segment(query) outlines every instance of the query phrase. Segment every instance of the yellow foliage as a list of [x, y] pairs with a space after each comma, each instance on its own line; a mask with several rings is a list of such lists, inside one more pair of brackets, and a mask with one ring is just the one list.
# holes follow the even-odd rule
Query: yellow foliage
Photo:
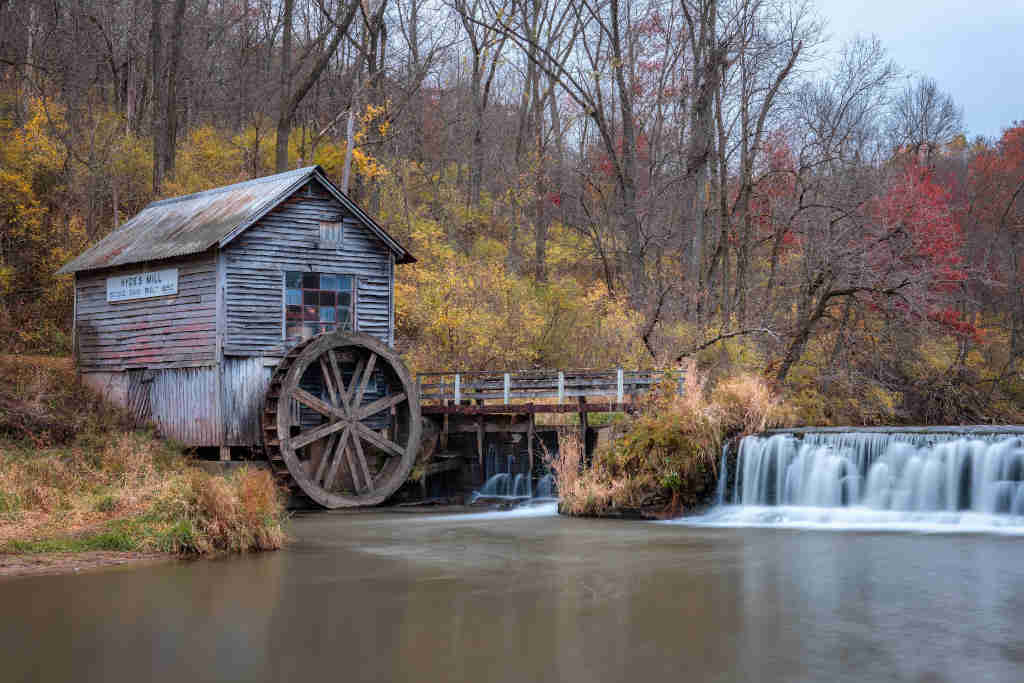
[[536, 283], [531, 277], [511, 271], [507, 265], [508, 247], [495, 239], [480, 236], [465, 253], [453, 248], [438, 222], [417, 216], [412, 219], [409, 247], [420, 261], [397, 271], [396, 304], [399, 337], [408, 347], [407, 358], [417, 370], [508, 368], [639, 365], [645, 356], [636, 334], [640, 318], [598, 285], [587, 289], [568, 275], [547, 283]]
[[192, 193], [241, 181], [247, 178], [245, 150], [251, 149], [245, 145], [256, 137], [252, 128], [240, 135], [230, 136], [210, 126], [202, 126], [192, 130], [183, 142], [178, 151], [174, 176], [164, 183], [164, 195], [169, 197]]
[[[359, 146], [365, 142], [370, 131], [375, 130], [382, 136], [386, 135], [390, 125], [384, 117], [385, 106], [368, 105], [359, 118], [360, 124], [354, 135], [355, 144], [352, 153], [352, 172], [367, 182], [377, 182], [389, 173], [379, 160]], [[340, 141], [336, 143], [330, 142], [318, 147], [315, 157], [315, 163], [323, 167], [330, 177], [340, 181], [343, 175], [347, 141]], [[378, 118], [384, 122], [377, 123]]]

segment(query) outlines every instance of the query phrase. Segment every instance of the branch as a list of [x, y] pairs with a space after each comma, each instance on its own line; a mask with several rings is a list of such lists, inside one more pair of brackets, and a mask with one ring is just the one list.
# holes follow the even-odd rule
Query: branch
[[726, 333], [722, 333], [710, 340], [696, 346], [691, 349], [680, 354], [676, 359], [677, 363], [688, 357], [693, 355], [721, 341], [740, 336], [755, 334], [762, 334], [770, 336], [777, 340], [781, 341], [781, 337], [773, 331], [767, 328], [752, 328]]
[[285, 108], [283, 116], [290, 121], [304, 98], [308, 92], [318, 80], [321, 73], [334, 55], [340, 42], [347, 33], [361, 4], [356, 0], [347, 6], [347, 11], [342, 14], [343, 5], [339, 4], [338, 11], [338, 19], [333, 22], [335, 26], [335, 35], [326, 49], [322, 52], [303, 82], [295, 90]]
[[30, 62], [18, 60], [13, 60], [8, 58], [0, 57], [0, 64], [1, 64], [13, 67], [28, 67], [47, 74], [51, 73], [50, 69], [35, 62]]

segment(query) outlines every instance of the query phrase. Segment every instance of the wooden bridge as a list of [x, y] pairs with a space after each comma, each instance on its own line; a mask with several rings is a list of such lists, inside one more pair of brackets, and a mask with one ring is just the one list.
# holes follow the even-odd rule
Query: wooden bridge
[[[482, 469], [487, 435], [521, 438], [525, 435], [530, 472], [533, 468], [538, 427], [534, 417], [539, 413], [577, 413], [579, 421], [578, 427], [586, 458], [589, 454], [587, 414], [595, 412], [633, 412], [637, 407], [637, 399], [657, 384], [667, 379], [676, 383], [681, 394], [683, 387], [682, 374], [677, 372], [626, 370], [620, 368], [604, 371], [584, 370], [500, 372], [446, 372], [417, 374], [417, 381], [422, 413], [440, 420], [439, 448], [440, 454], [449, 453], [449, 436], [476, 436], [476, 455]], [[428, 475], [458, 467], [454, 462], [441, 462], [429, 468]], [[552, 430], [558, 427], [540, 426], [542, 430]]]
[[[628, 412], [634, 410], [637, 397], [668, 376], [678, 383], [682, 392], [682, 374], [665, 371], [634, 371], [616, 369], [604, 371], [583, 370], [577, 371], [527, 371], [511, 373], [471, 372], [419, 373], [417, 379], [422, 411], [426, 414], [456, 414], [467, 415], [521, 413]], [[597, 403], [587, 403], [592, 398], [607, 399]]]

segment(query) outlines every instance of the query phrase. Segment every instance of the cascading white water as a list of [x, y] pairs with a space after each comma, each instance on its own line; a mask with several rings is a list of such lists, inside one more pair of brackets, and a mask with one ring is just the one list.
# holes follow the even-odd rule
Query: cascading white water
[[716, 504], [721, 505], [725, 503], [725, 496], [727, 487], [728, 475], [727, 459], [728, 453], [728, 445], [724, 445], [722, 452], [722, 456], [719, 468], [718, 477], [718, 481], [716, 489]]
[[537, 498], [555, 498], [556, 494], [556, 486], [553, 474], [547, 474], [539, 479], [536, 490], [533, 495]]
[[537, 482], [536, 490], [534, 490], [530, 476], [524, 473], [515, 474], [507, 473], [498, 473], [489, 478], [481, 489], [473, 494], [473, 501], [483, 498], [508, 499], [520, 500], [527, 499], [552, 499], [555, 495], [555, 487], [553, 475], [547, 474]]
[[726, 459], [723, 455], [718, 494], [719, 506], [699, 521], [727, 524], [838, 526], [884, 528], [922, 528], [958, 526], [983, 529], [989, 526], [1024, 528], [1024, 433], [962, 434], [924, 431], [918, 432], [808, 432], [801, 438], [791, 433], [745, 437], [740, 444], [731, 496], [725, 489]]

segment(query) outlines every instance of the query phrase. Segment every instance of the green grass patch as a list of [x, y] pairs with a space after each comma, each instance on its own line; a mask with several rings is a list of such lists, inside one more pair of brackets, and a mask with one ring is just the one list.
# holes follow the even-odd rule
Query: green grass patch
[[106, 530], [74, 537], [61, 537], [27, 540], [12, 540], [3, 546], [4, 552], [23, 554], [55, 553], [99, 551], [137, 551], [142, 549], [138, 540], [130, 534], [117, 530]]

